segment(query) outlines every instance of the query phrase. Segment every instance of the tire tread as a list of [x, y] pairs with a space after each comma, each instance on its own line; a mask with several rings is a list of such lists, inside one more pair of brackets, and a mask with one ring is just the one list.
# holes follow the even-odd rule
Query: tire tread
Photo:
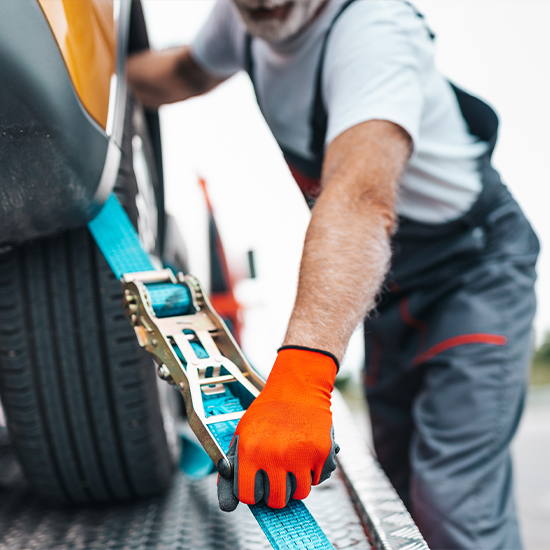
[[0, 256], [0, 391], [12, 442], [31, 485], [47, 501], [59, 503], [92, 503], [123, 500], [157, 493], [167, 487], [172, 469], [172, 463], [163, 427], [152, 359], [138, 345], [128, 321], [120, 313], [121, 287], [85, 227], [40, 241], [28, 243]]

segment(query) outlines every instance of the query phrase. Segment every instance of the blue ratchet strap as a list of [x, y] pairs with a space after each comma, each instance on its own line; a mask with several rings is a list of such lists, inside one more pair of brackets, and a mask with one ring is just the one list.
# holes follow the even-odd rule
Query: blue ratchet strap
[[[99, 248], [118, 279], [125, 273], [155, 271], [155, 267], [140, 245], [138, 236], [128, 217], [113, 193], [95, 219], [90, 222], [88, 226]], [[334, 548], [303, 502], [298, 500], [291, 500], [285, 508], [278, 510], [270, 508], [264, 504], [251, 505], [250, 509], [275, 550], [329, 550]], [[151, 300], [151, 304], [157, 317], [184, 315], [194, 310], [190, 294], [184, 286], [167, 283], [146, 284]], [[224, 393], [211, 395], [203, 393], [203, 400], [206, 416], [213, 416], [243, 410], [240, 400], [226, 385]], [[238, 421], [231, 420], [208, 425], [210, 431], [226, 454], [229, 449]], [[198, 358], [207, 358], [208, 354], [200, 344], [192, 342], [193, 348]], [[184, 361], [182, 354], [176, 349], [179, 358]]]
[[[123, 274], [147, 271], [156, 271], [149, 257], [141, 247], [138, 236], [131, 222], [115, 195], [111, 195], [99, 213], [88, 225], [91, 232], [97, 244], [115, 275], [119, 281]], [[188, 313], [191, 308], [191, 299], [189, 293], [184, 287], [167, 283], [146, 285], [150, 295], [153, 308], [158, 317], [181, 315]]]

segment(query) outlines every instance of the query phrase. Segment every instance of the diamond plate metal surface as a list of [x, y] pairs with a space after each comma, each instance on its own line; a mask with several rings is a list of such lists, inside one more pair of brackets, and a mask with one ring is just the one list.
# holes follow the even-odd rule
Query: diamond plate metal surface
[[[199, 480], [191, 480], [179, 472], [174, 476], [172, 487], [165, 495], [122, 505], [61, 509], [47, 508], [30, 491], [9, 445], [3, 437], [0, 441], [0, 550], [213, 550], [271, 550], [269, 543], [247, 507], [241, 506], [231, 514], [221, 512], [217, 504], [215, 475]], [[305, 503], [336, 550], [429, 550], [418, 529], [369, 450], [341, 396], [336, 391], [333, 397], [334, 422], [336, 438], [342, 449], [338, 456], [339, 467], [330, 479], [314, 489]]]
[[[165, 496], [141, 500], [131, 504], [90, 508], [53, 509], [45, 507], [30, 492], [10, 448], [6, 446], [0, 449], [0, 550], [154, 550], [269, 550], [271, 546], [247, 507], [241, 506], [231, 514], [221, 512], [218, 507], [216, 493], [216, 477], [212, 476], [198, 481], [191, 481], [181, 473], [176, 474], [171, 488]], [[307, 500], [307, 505], [335, 547], [340, 550], [370, 550], [370, 545], [341, 478], [336, 475], [315, 490]]]
[[338, 455], [338, 462], [358, 512], [376, 550], [430, 550], [416, 525], [368, 447], [364, 437], [359, 437], [353, 418], [342, 397], [338, 392], [334, 392], [332, 402], [335, 436], [344, 451]]

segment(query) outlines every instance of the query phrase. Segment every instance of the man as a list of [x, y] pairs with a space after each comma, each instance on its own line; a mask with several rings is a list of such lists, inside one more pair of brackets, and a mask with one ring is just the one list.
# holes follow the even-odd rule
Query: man
[[236, 467], [234, 480], [219, 480], [220, 507], [232, 511], [239, 501], [253, 503], [263, 499], [273, 508], [283, 507], [290, 497], [301, 499], [333, 470], [336, 449], [331, 432], [330, 396], [338, 366], [354, 328], [364, 317], [367, 358], [366, 386], [377, 456], [432, 549], [519, 549], [521, 544], [512, 495], [509, 444], [521, 415], [535, 303], [533, 288], [539, 241], [489, 163], [499, 123], [488, 106], [449, 84], [435, 68], [432, 38], [416, 10], [402, 0], [220, 0], [192, 46], [139, 54], [129, 61], [128, 78], [144, 104], [153, 107], [205, 93], [240, 70], [247, 70], [254, 84], [259, 104], [313, 213], [304, 245], [297, 296], [283, 345], [262, 394], [242, 417], [230, 453]]

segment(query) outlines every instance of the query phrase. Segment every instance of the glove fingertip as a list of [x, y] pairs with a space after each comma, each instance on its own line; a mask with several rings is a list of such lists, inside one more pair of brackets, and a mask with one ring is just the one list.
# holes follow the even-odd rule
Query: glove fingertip
[[269, 479], [265, 471], [262, 469], [257, 471], [255, 475], [254, 490], [254, 503], [256, 504], [260, 502], [264, 498], [264, 494], [267, 487], [267, 492], [269, 492]]
[[219, 508], [224, 512], [229, 513], [234, 511], [237, 507], [239, 503], [238, 499], [227, 500], [219, 499]]
[[287, 505], [291, 498], [293, 498], [297, 488], [297, 480], [295, 474], [289, 471], [286, 476], [286, 499], [285, 506]]
[[237, 497], [233, 491], [233, 485], [232, 480], [230, 481], [220, 477], [218, 483], [218, 500], [220, 509], [225, 512], [232, 512], [237, 508], [239, 501]]

